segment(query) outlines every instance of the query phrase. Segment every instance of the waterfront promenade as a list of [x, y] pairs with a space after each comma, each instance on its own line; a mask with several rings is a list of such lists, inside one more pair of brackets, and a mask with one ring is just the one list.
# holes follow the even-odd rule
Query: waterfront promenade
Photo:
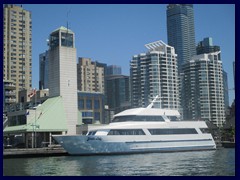
[[3, 158], [9, 158], [26, 157], [38, 157], [55, 156], [65, 156], [69, 154], [61, 147], [48, 147], [46, 148], [33, 148], [15, 149], [4, 149], [3, 152]]

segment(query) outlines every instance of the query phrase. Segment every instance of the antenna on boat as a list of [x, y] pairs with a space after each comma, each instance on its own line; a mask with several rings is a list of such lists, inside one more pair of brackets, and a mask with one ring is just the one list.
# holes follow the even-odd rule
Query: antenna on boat
[[[157, 95], [152, 101], [146, 108], [148, 109], [152, 108], [152, 107], [157, 100], [159, 98], [161, 98]], [[160, 109], [161, 107], [161, 100], [160, 102]]]

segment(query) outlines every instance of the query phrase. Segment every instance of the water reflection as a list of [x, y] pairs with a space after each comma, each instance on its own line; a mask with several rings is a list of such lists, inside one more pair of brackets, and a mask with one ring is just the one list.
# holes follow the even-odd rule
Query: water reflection
[[133, 154], [129, 155], [96, 156], [67, 156], [55, 157], [37, 158], [15, 159], [4, 159], [4, 176], [15, 175], [32, 176], [36, 175], [53, 176], [110, 176], [135, 176], [146, 175], [157, 176], [218, 176], [227, 175], [235, 176], [235, 149], [223, 149], [225, 148], [214, 151], [188, 152], [168, 153]]

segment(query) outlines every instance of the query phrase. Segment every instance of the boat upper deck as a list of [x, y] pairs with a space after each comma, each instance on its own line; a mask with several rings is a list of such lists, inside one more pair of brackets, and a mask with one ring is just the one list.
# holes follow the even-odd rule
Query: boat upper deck
[[134, 109], [129, 109], [121, 112], [115, 115], [114, 116], [114, 117], [130, 115], [138, 115], [141, 116], [139, 115], [151, 116], [149, 115], [154, 116], [160, 116], [164, 115], [169, 116], [175, 116], [180, 117], [180, 113], [176, 110], [163, 109], [153, 108], [132, 108]]

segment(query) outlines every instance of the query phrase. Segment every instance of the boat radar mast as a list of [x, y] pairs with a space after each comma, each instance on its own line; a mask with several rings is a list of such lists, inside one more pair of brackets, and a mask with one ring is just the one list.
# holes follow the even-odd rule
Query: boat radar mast
[[147, 109], [151, 109], [153, 106], [156, 101], [157, 103], [157, 99], [160, 99], [159, 101], [160, 103], [160, 107], [161, 109], [161, 98], [158, 94], [147, 107]]

